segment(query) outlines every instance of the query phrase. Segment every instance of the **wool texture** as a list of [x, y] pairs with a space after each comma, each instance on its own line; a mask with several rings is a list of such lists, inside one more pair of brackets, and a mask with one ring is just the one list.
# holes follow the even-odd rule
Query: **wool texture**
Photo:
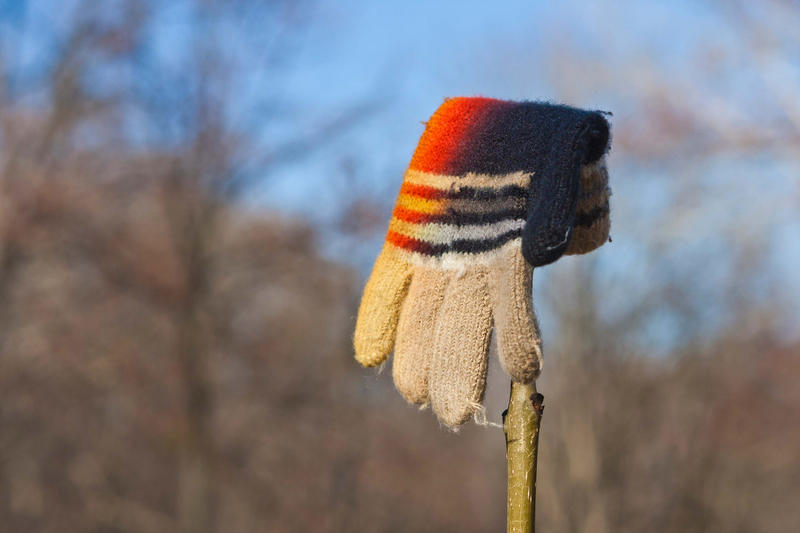
[[608, 240], [610, 221], [608, 175], [605, 159], [610, 137], [608, 124], [602, 113], [537, 102], [510, 102], [484, 98], [454, 98], [445, 101], [428, 122], [402, 183], [383, 247], [364, 290], [354, 337], [355, 357], [363, 366], [379, 366], [394, 351], [393, 379], [398, 390], [412, 404], [430, 404], [442, 423], [454, 429], [479, 412], [484, 393], [490, 340], [494, 335], [502, 368], [516, 381], [529, 384], [539, 375], [542, 365], [541, 343], [531, 295], [533, 268], [551, 263], [564, 254], [588, 253]]

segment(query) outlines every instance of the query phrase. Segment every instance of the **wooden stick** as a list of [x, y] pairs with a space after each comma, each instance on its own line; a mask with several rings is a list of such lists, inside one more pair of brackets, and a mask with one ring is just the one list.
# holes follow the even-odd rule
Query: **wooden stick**
[[506, 449], [508, 469], [507, 516], [507, 533], [535, 533], [535, 497], [539, 430], [543, 409], [543, 396], [536, 391], [535, 384], [526, 385], [512, 382], [508, 409], [503, 414], [503, 423], [506, 440]]

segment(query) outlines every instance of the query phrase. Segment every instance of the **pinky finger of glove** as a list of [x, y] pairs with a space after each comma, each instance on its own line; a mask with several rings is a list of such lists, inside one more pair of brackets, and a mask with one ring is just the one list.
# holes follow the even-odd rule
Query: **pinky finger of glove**
[[531, 291], [532, 279], [532, 268], [525, 260], [520, 249], [509, 249], [497, 262], [494, 268], [490, 269], [490, 291], [493, 301], [493, 313], [499, 358], [502, 366], [513, 380], [522, 383], [530, 383], [538, 376], [542, 366], [541, 343], [533, 307]]
[[477, 267], [466, 271], [462, 276], [453, 272], [444, 296], [444, 301], [439, 313], [434, 337], [430, 376], [430, 396], [433, 410], [445, 425], [455, 427], [465, 423], [480, 407], [484, 393], [487, 369], [488, 350], [492, 324], [491, 303], [488, 292], [486, 267]]
[[412, 266], [402, 259], [394, 248], [385, 246], [376, 260], [373, 270], [365, 287], [358, 314], [354, 337], [355, 356], [358, 362], [366, 367], [376, 366], [385, 361], [393, 349], [398, 319], [412, 276]]

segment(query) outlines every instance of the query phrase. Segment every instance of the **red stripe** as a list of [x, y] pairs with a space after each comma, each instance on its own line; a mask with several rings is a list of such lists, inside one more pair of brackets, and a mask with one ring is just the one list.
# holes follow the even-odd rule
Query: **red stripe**
[[424, 223], [429, 222], [434, 219], [435, 215], [428, 214], [415, 211], [396, 206], [393, 212], [393, 217], [406, 222], [415, 223]]
[[386, 241], [400, 248], [411, 251], [427, 254], [432, 253], [433, 249], [430, 244], [392, 231], [387, 232]]
[[424, 185], [415, 184], [405, 182], [401, 185], [400, 194], [406, 194], [427, 199], [439, 199], [446, 198], [447, 194], [447, 191]]

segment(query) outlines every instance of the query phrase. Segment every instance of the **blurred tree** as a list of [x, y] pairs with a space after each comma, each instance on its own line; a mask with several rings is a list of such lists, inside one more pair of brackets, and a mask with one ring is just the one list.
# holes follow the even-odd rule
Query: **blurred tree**
[[[759, 3], [710, 3], [711, 19], [724, 27], [703, 37], [674, 71], [665, 65], [666, 47], [646, 51], [631, 46], [610, 57], [579, 49], [567, 41], [544, 59], [561, 100], [584, 103], [605, 95], [620, 106], [615, 114], [612, 186], [618, 194], [612, 230], [617, 266], [601, 257], [564, 264], [541, 285], [557, 334], [548, 341], [550, 365], [543, 378], [548, 407], [542, 438], [542, 504], [548, 529], [563, 531], [677, 530], [686, 531], [781, 531], [798, 518], [786, 498], [777, 496], [799, 469], [797, 462], [784, 463], [784, 474], [770, 473], [771, 431], [761, 413], [797, 413], [793, 397], [774, 370], [792, 374], [797, 366], [787, 362], [786, 353], [797, 353], [792, 334], [794, 295], [785, 291], [775, 270], [775, 249], [790, 254], [778, 228], [797, 220], [797, 199], [780, 168], [798, 168], [797, 115], [800, 79], [779, 70], [797, 59], [797, 27], [800, 17], [797, 7], [780, 1]], [[611, 27], [599, 23], [598, 39], [613, 42]], [[778, 514], [760, 512], [766, 501]], [[746, 420], [759, 428], [749, 434]], [[758, 383], [770, 390], [755, 392]], [[756, 85], [741, 91], [741, 83]], [[750, 401], [761, 405], [756, 414]]]
[[[275, 257], [274, 243], [252, 236], [256, 249], [240, 254], [236, 284], [226, 284], [225, 270], [229, 257], [230, 226], [241, 224], [231, 210], [250, 184], [280, 165], [313, 149], [360, 114], [348, 109], [311, 134], [266, 146], [254, 144], [259, 135], [250, 121], [237, 121], [236, 95], [229, 88], [243, 76], [235, 70], [236, 50], [227, 46], [233, 36], [225, 24], [267, 23], [276, 27], [269, 46], [259, 46], [259, 67], [276, 78], [285, 66], [286, 44], [299, 20], [292, 2], [182, 2], [190, 17], [189, 33], [161, 46], [183, 51], [177, 64], [166, 65], [157, 44], [147, 41], [165, 8], [153, 2], [128, 0], [98, 9], [92, 2], [81, 2], [62, 16], [70, 19], [64, 33], [51, 35], [55, 43], [44, 72], [37, 62], [30, 71], [19, 71], [22, 60], [3, 61], [2, 142], [3, 232], [0, 277], [0, 342], [14, 341], [12, 327], [25, 332], [26, 319], [12, 300], [11, 290], [25, 291], [19, 276], [24, 261], [38, 262], [39, 244], [55, 255], [54, 249], [102, 276], [109, 296], [137, 299], [140, 309], [161, 318], [165, 343], [157, 349], [173, 361], [180, 398], [175, 443], [178, 453], [177, 511], [181, 530], [188, 532], [216, 531], [220, 456], [212, 424], [219, 402], [213, 371], [214, 357], [231, 351], [229, 340], [235, 308], [268, 279], [264, 270]], [[259, 107], [258, 122], [264, 127], [280, 108], [269, 102]], [[274, 221], [269, 224], [298, 237], [290, 224]], [[116, 72], [132, 71], [128, 84], [107, 81], [127, 78]], [[259, 260], [262, 246], [272, 254]], [[42, 96], [31, 103], [27, 97], [38, 92]], [[314, 257], [307, 243], [304, 254]], [[63, 262], [58, 254], [50, 261]]]
[[[468, 426], [455, 438], [391, 394], [386, 373], [378, 379], [351, 364], [349, 341], [358, 289], [353, 271], [321, 257], [318, 228], [250, 206], [257, 183], [359, 120], [369, 101], [331, 112], [314, 127], [286, 127], [300, 105], [284, 83], [311, 11], [305, 2], [124, 1], [71, 3], [55, 14], [49, 3], [19, 2], [4, 10], [0, 48], [0, 522], [8, 531], [487, 531], [504, 524], [503, 437], [499, 430]], [[770, 175], [762, 161], [797, 161], [792, 83], [774, 79], [786, 61], [794, 61], [796, 12], [785, 2], [719, 8], [738, 39], [704, 47], [682, 77], [632, 53], [613, 56], [604, 73], [565, 44], [550, 73], [564, 100], [581, 103], [603, 92], [618, 94], [627, 105], [615, 110], [615, 244], [591, 259], [564, 261], [549, 275], [538, 301], [554, 319], [545, 340], [548, 360], [541, 387], [548, 400], [542, 435], [539, 501], [541, 527], [553, 531], [788, 531], [800, 520], [793, 498], [800, 472], [796, 454], [800, 347], [781, 332], [789, 312], [768, 263], [780, 234], [772, 230], [797, 201], [778, 178], [769, 182], [762, 202], [744, 202]], [[334, 194], [343, 199], [342, 231], [360, 240], [382, 221], [369, 199], [353, 198], [347, 181]], [[743, 75], [766, 81], [772, 92], [723, 92]], [[604, 253], [622, 258], [612, 265]]]

